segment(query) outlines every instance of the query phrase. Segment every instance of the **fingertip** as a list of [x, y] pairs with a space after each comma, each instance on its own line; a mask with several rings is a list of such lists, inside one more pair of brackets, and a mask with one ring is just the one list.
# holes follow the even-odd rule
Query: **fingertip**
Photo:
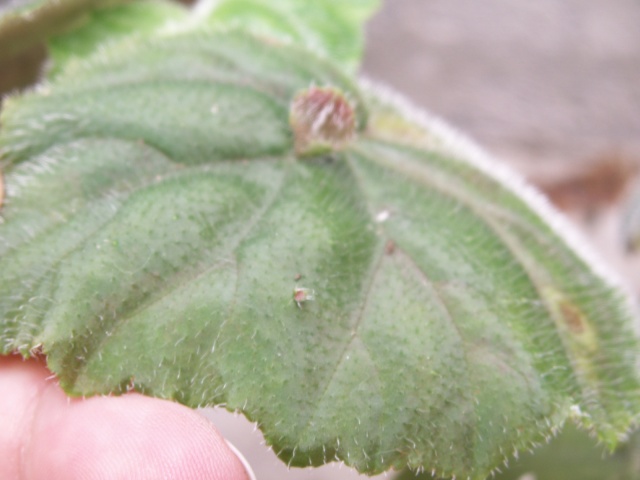
[[115, 397], [95, 397], [84, 399], [69, 399], [50, 378], [43, 362], [25, 361], [8, 357], [0, 357], [0, 425], [0, 448], [7, 461], [0, 461], [0, 478], [49, 479], [125, 479], [170, 478], [175, 479], [250, 480], [254, 478], [245, 468], [242, 461], [210, 422], [191, 409], [170, 401], [146, 397], [136, 393]]
[[[131, 394], [120, 397], [95, 397], [80, 401], [74, 400], [67, 404], [65, 414], [54, 418], [48, 415], [38, 420], [36, 430], [39, 440], [34, 443], [32, 454], [38, 459], [42, 470], [35, 472], [33, 478], [42, 478], [46, 472], [48, 478], [120, 479], [153, 478], [231, 480], [245, 480], [249, 479], [241, 462], [229, 448], [224, 440], [210, 424], [190, 409], [168, 401], [150, 398], [137, 394]], [[69, 465], [75, 470], [70, 478]], [[59, 404], [57, 408], [66, 408]]]
[[32, 360], [26, 361], [18, 354], [4, 356], [0, 355], [0, 478], [5, 479], [21, 478], [21, 460], [23, 447], [29, 435], [29, 427], [41, 395], [47, 384], [46, 378], [49, 374], [41, 361]]

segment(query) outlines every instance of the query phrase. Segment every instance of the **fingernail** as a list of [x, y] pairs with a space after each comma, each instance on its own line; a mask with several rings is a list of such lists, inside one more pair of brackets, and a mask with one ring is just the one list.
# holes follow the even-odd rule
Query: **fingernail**
[[250, 480], [257, 480], [257, 479], [249, 463], [242, 453], [229, 441], [225, 439], [228, 446], [238, 458], [244, 467], [249, 479]]

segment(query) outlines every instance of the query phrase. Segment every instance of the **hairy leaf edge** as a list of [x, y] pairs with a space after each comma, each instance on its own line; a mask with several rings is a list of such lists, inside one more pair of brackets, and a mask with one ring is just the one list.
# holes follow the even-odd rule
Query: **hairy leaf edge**
[[[467, 163], [503, 186], [517, 197], [523, 199], [530, 208], [547, 223], [590, 268], [609, 286], [622, 292], [626, 304], [627, 313], [635, 319], [640, 312], [633, 300], [631, 286], [602, 259], [580, 231], [565, 217], [551, 205], [548, 199], [518, 172], [505, 162], [499, 161], [470, 138], [452, 127], [440, 118], [416, 106], [404, 96], [392, 88], [365, 77], [360, 77], [359, 84], [366, 96], [374, 95], [378, 101], [392, 108], [406, 120], [423, 130], [426, 135], [431, 136], [441, 142], [437, 148], [453, 156], [458, 160]], [[640, 322], [635, 323], [635, 332], [640, 335]]]

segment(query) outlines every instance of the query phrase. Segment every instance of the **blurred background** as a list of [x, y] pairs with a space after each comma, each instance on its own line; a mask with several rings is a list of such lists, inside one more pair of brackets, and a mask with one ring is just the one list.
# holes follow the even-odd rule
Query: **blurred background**
[[367, 51], [363, 69], [365, 74], [392, 86], [470, 135], [490, 150], [502, 156], [524, 161], [582, 161], [614, 152], [631, 155], [640, 153], [640, 3], [636, 0], [538, 0], [531, 2], [500, 0], [388, 0], [369, 26]]

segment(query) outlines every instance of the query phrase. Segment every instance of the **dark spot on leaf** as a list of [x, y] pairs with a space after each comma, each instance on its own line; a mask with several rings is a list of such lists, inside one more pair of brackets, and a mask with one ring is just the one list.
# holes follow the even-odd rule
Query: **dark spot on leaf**
[[585, 330], [585, 326], [582, 314], [577, 307], [566, 301], [560, 301], [560, 310], [562, 317], [570, 332], [576, 334], [582, 334]]

